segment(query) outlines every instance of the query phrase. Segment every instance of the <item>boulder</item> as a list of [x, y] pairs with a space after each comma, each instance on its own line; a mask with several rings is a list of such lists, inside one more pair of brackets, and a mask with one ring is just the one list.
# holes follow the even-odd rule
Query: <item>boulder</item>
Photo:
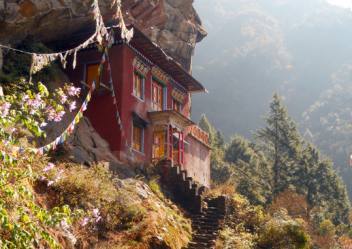
[[[69, 38], [77, 32], [88, 27], [94, 27], [94, 22], [90, 14], [92, 0], [23, 0], [21, 1], [9, 0], [7, 1], [0, 1], [0, 43], [10, 44], [15, 45], [30, 36], [39, 41], [46, 43], [51, 43], [60, 42]], [[200, 19], [193, 7], [193, 0], [122, 0], [125, 19], [128, 24], [133, 24], [148, 36], [188, 70], [190, 70], [191, 64], [191, 59], [196, 43], [202, 40], [207, 34], [203, 27]], [[112, 22], [112, 10], [111, 6], [112, 0], [99, 0], [99, 4], [105, 19], [106, 23]]]
[[65, 148], [67, 152], [69, 158], [73, 161], [77, 163], [83, 164], [90, 165], [97, 163], [101, 163], [105, 164], [114, 172], [118, 174], [120, 178], [129, 177], [133, 177], [135, 174], [133, 168], [124, 163], [121, 163], [114, 155], [111, 151], [108, 143], [99, 135], [91, 124], [87, 117], [83, 117], [76, 127], [74, 132], [67, 140], [65, 144]]

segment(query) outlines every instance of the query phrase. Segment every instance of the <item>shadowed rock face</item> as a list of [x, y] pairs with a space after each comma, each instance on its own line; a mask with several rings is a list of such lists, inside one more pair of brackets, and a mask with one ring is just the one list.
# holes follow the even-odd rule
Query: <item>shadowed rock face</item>
[[[20, 1], [14, 0], [0, 0], [0, 43], [16, 44], [28, 36], [32, 36], [39, 41], [48, 42], [54, 42], [57, 40], [67, 39], [76, 32], [90, 26], [94, 25], [90, 11], [91, 0], [24, 0]], [[202, 26], [201, 21], [193, 7], [193, 0], [122, 0], [126, 22], [136, 26], [158, 44], [188, 70], [190, 70], [191, 64], [191, 59], [196, 43], [202, 40], [207, 34]], [[99, 4], [107, 22], [111, 20], [111, 0], [100, 0]]]

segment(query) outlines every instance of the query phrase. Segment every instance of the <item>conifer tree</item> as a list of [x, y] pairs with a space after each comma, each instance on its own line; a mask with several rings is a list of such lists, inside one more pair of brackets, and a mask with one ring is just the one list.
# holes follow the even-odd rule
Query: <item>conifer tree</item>
[[231, 165], [231, 168], [235, 175], [235, 181], [237, 184], [237, 191], [248, 198], [251, 203], [264, 205], [266, 202], [270, 201], [272, 192], [269, 184], [271, 179], [271, 172], [268, 164], [265, 158], [261, 153], [257, 153], [250, 142], [244, 138], [239, 136], [235, 136], [226, 148], [224, 156], [224, 160]]
[[225, 139], [223, 133], [221, 131], [217, 130], [216, 133], [215, 138], [216, 142], [216, 146], [221, 149], [224, 149], [225, 143]]
[[282, 103], [280, 97], [276, 94], [274, 94], [273, 99], [270, 105], [270, 110], [268, 115], [266, 118], [266, 122], [267, 126], [256, 133], [256, 137], [259, 143], [259, 145], [272, 165], [273, 175], [273, 182], [272, 182], [274, 193], [277, 193], [288, 187], [291, 182], [293, 175], [292, 175], [295, 171], [296, 163], [300, 150], [301, 138], [294, 122], [288, 115], [287, 109]]
[[201, 129], [208, 133], [209, 137], [209, 141], [212, 146], [213, 144], [215, 139], [215, 135], [216, 133], [215, 129], [212, 125], [208, 119], [205, 114], [202, 114], [200, 120], [198, 124]]
[[232, 174], [230, 167], [223, 161], [225, 141], [220, 131], [217, 131], [213, 126], [208, 119], [205, 114], [202, 114], [201, 118], [199, 122], [199, 127], [209, 134], [209, 142], [212, 149], [211, 158], [211, 172], [212, 180], [216, 183], [222, 183], [227, 182], [230, 178]]
[[231, 163], [238, 163], [240, 160], [249, 163], [254, 153], [252, 149], [250, 147], [248, 141], [241, 137], [237, 135], [236, 135], [231, 141], [229, 145], [226, 149], [224, 157], [224, 160]]

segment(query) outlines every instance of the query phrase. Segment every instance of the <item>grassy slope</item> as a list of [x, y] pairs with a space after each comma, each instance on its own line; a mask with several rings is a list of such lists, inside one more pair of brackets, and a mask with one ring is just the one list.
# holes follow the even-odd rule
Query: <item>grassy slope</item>
[[[156, 181], [151, 181], [149, 185], [141, 179], [130, 179], [122, 180], [115, 177], [102, 165], [96, 165], [89, 168], [81, 165], [65, 162], [54, 162], [56, 167], [43, 174], [43, 168], [48, 164], [48, 159], [44, 156], [37, 155], [33, 161], [22, 165], [21, 167], [31, 167], [34, 175], [38, 175], [38, 180], [22, 179], [27, 182], [28, 189], [32, 191], [36, 203], [45, 210], [51, 210], [56, 207], [67, 205], [73, 210], [81, 209], [86, 213], [91, 213], [95, 209], [99, 209], [102, 220], [82, 226], [81, 221], [83, 217], [68, 228], [68, 233], [58, 226], [54, 227], [48, 226], [43, 228], [56, 239], [61, 247], [70, 248], [70, 238], [72, 234], [77, 241], [75, 246], [79, 248], [117, 248], [121, 249], [128, 248], [138, 249], [157, 248], [181, 248], [187, 244], [191, 236], [191, 230], [190, 221], [183, 217], [183, 212], [165, 198], [161, 192]], [[48, 182], [56, 178], [59, 173], [62, 177], [49, 187]], [[22, 200], [17, 202], [17, 208], [23, 208], [26, 204]], [[46, 179], [40, 179], [44, 174]], [[26, 157], [25, 153], [20, 157]], [[17, 182], [12, 183], [15, 187]], [[12, 207], [8, 206], [9, 212]]]

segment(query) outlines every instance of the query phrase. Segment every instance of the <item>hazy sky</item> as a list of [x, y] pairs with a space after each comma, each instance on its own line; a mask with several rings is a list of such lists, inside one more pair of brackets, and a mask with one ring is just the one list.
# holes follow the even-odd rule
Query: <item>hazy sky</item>
[[328, 2], [335, 5], [345, 8], [349, 8], [352, 9], [352, 0], [327, 0], [327, 2]]

